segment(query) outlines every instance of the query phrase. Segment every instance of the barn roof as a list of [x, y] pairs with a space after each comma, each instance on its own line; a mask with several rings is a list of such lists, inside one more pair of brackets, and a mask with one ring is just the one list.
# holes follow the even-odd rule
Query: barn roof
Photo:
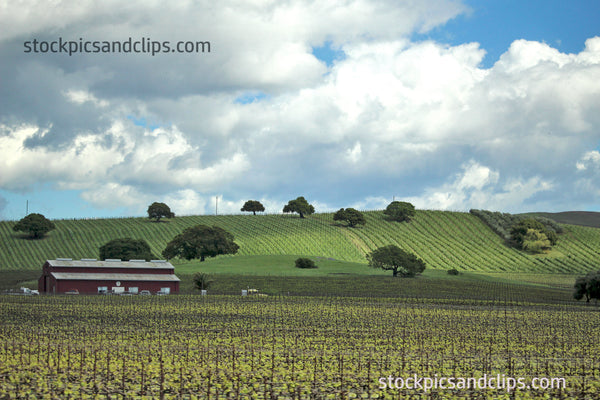
[[47, 260], [48, 264], [53, 267], [76, 267], [99, 268], [150, 268], [148, 267], [159, 269], [174, 269], [172, 264], [163, 260], [154, 260], [147, 262], [144, 260], [133, 260], [129, 261], [113, 260], [98, 261], [94, 259], [73, 260], [69, 258], [59, 258], [55, 260]]
[[170, 282], [181, 281], [178, 277], [172, 274], [137, 274], [115, 273], [78, 273], [52, 272], [51, 275], [58, 280], [94, 280], [98, 281], [107, 280], [111, 281], [115, 280], [124, 281], [157, 281]]

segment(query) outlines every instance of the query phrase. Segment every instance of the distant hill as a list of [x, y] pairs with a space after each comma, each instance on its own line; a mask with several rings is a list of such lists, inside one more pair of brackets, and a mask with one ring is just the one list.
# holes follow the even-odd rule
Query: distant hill
[[568, 212], [549, 213], [545, 212], [527, 213], [529, 215], [533, 215], [545, 217], [553, 220], [559, 223], [566, 224], [585, 226], [600, 228], [600, 212], [576, 211], [566, 211]]
[[[56, 229], [41, 240], [30, 240], [13, 231], [14, 221], [0, 221], [0, 271], [39, 270], [46, 259], [69, 257], [74, 259], [98, 257], [98, 248], [111, 239], [126, 237], [146, 239], [154, 255], [159, 258], [168, 241], [188, 227], [199, 224], [222, 227], [233, 234], [240, 249], [237, 255], [291, 255], [321, 257], [366, 264], [365, 254], [378, 247], [394, 244], [417, 255], [424, 260], [429, 268], [445, 270], [455, 268], [460, 271], [554, 273], [579, 273], [597, 270], [600, 257], [600, 229], [585, 226], [565, 225], [565, 233], [560, 235], [558, 243], [549, 254], [531, 255], [507, 246], [504, 241], [476, 216], [462, 212], [418, 210], [414, 218], [408, 223], [389, 222], [381, 211], [364, 212], [367, 222], [364, 227], [346, 228], [334, 222], [332, 213], [315, 214], [303, 219], [293, 215], [255, 215], [191, 216], [177, 217], [166, 222], [155, 223], [146, 218], [129, 218], [77, 220], [55, 220]], [[187, 262], [176, 259], [171, 260], [176, 267]]]

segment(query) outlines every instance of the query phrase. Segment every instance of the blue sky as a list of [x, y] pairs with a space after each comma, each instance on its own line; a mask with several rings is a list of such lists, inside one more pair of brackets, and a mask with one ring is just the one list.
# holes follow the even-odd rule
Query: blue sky
[[544, 42], [565, 53], [577, 53], [583, 50], [585, 39], [599, 35], [600, 2], [593, 0], [564, 1], [560, 0], [529, 0], [525, 1], [513, 0], [472, 0], [465, 3], [473, 10], [458, 16], [430, 32], [413, 35], [414, 40], [430, 39], [453, 45], [469, 42], [478, 42], [487, 53], [483, 63], [486, 68], [490, 68], [516, 39]]
[[[125, 8], [111, 0], [96, 7], [62, 1], [45, 9], [23, 2], [8, 5], [0, 20], [3, 30], [0, 36], [0, 157], [0, 219], [23, 218], [29, 200], [29, 210], [54, 218], [90, 218], [142, 215], [152, 201], [166, 201], [177, 215], [213, 213], [216, 195], [222, 213], [237, 213], [246, 199], [261, 200], [269, 212], [279, 212], [288, 200], [303, 194], [321, 212], [351, 206], [363, 209], [382, 209], [393, 197], [413, 202], [419, 208], [459, 210], [482, 208], [509, 212], [583, 210], [599, 210], [600, 140], [598, 108], [600, 101], [600, 1], [472, 1], [438, 0], [420, 2], [353, 0], [349, 2], [310, 3], [301, 1], [236, 5], [236, 14], [227, 0], [215, 5], [207, 0], [192, 4], [175, 2], [164, 8], [134, 1]], [[157, 40], [211, 40], [210, 54], [24, 54], [22, 42], [33, 39], [50, 41], [58, 39], [111, 40], [148, 37]]]

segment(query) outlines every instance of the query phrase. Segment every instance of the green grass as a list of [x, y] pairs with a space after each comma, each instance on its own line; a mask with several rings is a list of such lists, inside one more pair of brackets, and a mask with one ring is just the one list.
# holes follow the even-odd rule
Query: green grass
[[[569, 300], [577, 274], [492, 273], [464, 272], [457, 276], [449, 275], [446, 270], [436, 269], [428, 269], [415, 279], [393, 278], [390, 271], [370, 269], [367, 264], [319, 258], [313, 258], [318, 265], [318, 269], [299, 269], [294, 267], [295, 256], [228, 256], [208, 260], [204, 262], [190, 262], [176, 266], [176, 273], [181, 280], [180, 289], [181, 293], [195, 293], [192, 278], [195, 272], [205, 272], [211, 274], [214, 282], [210, 289], [211, 293], [228, 294], [239, 294], [241, 289], [256, 288], [263, 293], [274, 295], [288, 294], [303, 295], [318, 295], [396, 297], [400, 296], [436, 298], [441, 295], [445, 297], [461, 298], [465, 296], [472, 298], [498, 299], [498, 290], [489, 288], [503, 287], [502, 293], [522, 293], [517, 296], [522, 298], [524, 293], [534, 292], [539, 294], [539, 290], [549, 290], [553, 297]], [[23, 270], [21, 271], [4, 271], [0, 283], [0, 290], [17, 289], [21, 286], [36, 288], [40, 270]], [[526, 295], [531, 302], [539, 295]]]
[[526, 283], [558, 288], [562, 288], [572, 290], [575, 280], [582, 274], [546, 274], [540, 273], [536, 274], [532, 273], [519, 273], [511, 274], [487, 273], [487, 275], [493, 278], [501, 278], [516, 282]]
[[[260, 293], [272, 296], [290, 295], [299, 296], [328, 296], [400, 298], [477, 301], [511, 301], [521, 303], [575, 303], [571, 296], [572, 290], [568, 288], [551, 287], [539, 284], [513, 280], [476, 273], [465, 273], [458, 276], [451, 276], [442, 271], [430, 270], [415, 278], [394, 278], [390, 275], [386, 276], [366, 275], [317, 276], [261, 275], [246, 275], [222, 273], [213, 275], [214, 283], [207, 289], [210, 295], [217, 294], [240, 295], [241, 290], [249, 288], [258, 289]], [[182, 293], [199, 293], [193, 287], [191, 275], [180, 274]]]
[[309, 257], [314, 261], [318, 268], [312, 269], [301, 269], [295, 267], [294, 262], [299, 256], [286, 255], [288, 256], [274, 255], [276, 256], [224, 256], [212, 259], [208, 259], [204, 262], [196, 261], [177, 265], [176, 273], [181, 274], [194, 273], [200, 271], [213, 274], [229, 274], [275, 276], [327, 276], [350, 275], [389, 275], [392, 273], [381, 270], [370, 269], [367, 264], [329, 259], [321, 257]]
[[[468, 213], [419, 210], [411, 223], [388, 222], [381, 211], [365, 212], [367, 226], [352, 229], [334, 223], [331, 213], [316, 214], [305, 219], [287, 215], [256, 215], [196, 216], [178, 217], [166, 222], [154, 223], [145, 218], [134, 218], [83, 220], [54, 220], [57, 229], [41, 240], [29, 240], [11, 230], [16, 222], [0, 221], [0, 271], [39, 270], [45, 260], [60, 257], [70, 257], [74, 259], [97, 257], [99, 247], [111, 239], [126, 237], [145, 239], [158, 259], [167, 242], [186, 228], [198, 224], [217, 225], [231, 232], [240, 247], [238, 255], [220, 257], [205, 264], [214, 270], [231, 269], [234, 273], [271, 274], [274, 267], [285, 264], [299, 256], [321, 257], [322, 267], [314, 271], [300, 271], [290, 268], [284, 274], [307, 276], [337, 273], [353, 273], [366, 263], [366, 253], [380, 246], [394, 244], [416, 254], [425, 261], [429, 269], [469, 271], [491, 273], [581, 274], [599, 268], [600, 229], [573, 225], [564, 225], [565, 230], [551, 254], [543, 255], [531, 255], [509, 247], [478, 218]], [[193, 269], [195, 264], [172, 259], [174, 265]], [[336, 262], [347, 262], [339, 272]], [[367, 274], [378, 274], [367, 269]], [[251, 256], [278, 256], [273, 258]]]

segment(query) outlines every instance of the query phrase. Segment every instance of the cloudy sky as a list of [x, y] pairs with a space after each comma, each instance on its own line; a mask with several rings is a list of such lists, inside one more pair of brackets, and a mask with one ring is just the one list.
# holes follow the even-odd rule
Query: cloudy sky
[[[145, 1], [54, 1], [0, 1], [0, 219], [20, 219], [28, 209], [55, 218], [142, 216], [153, 201], [167, 202], [178, 215], [215, 213], [215, 196], [219, 197], [219, 213], [237, 213], [245, 200], [260, 199], [270, 212], [279, 212], [287, 201], [303, 194], [320, 212], [347, 207], [381, 209], [394, 198], [410, 201], [419, 208], [461, 210], [480, 208], [510, 212], [584, 210], [600, 210], [600, 2], [594, 0], [427, 0], [359, 0], [321, 1], [240, 0], [159, 2]], [[96, 43], [138, 41], [211, 43], [203, 52], [64, 52], [58, 46], [63, 41]]]

